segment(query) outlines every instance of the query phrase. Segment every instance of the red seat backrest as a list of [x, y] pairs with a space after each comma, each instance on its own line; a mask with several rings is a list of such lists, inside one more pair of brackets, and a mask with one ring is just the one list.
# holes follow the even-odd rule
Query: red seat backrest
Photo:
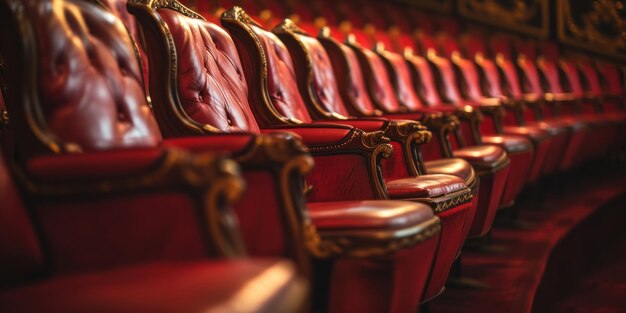
[[558, 63], [559, 54], [558, 49], [555, 44], [549, 43], [544, 43], [541, 48], [541, 56], [537, 60], [537, 64], [546, 82], [546, 86], [548, 91], [552, 93], [561, 93], [565, 92], [565, 91], [561, 83], [561, 81]]
[[512, 42], [506, 35], [496, 35], [491, 38], [489, 42], [491, 50], [495, 58], [497, 66], [498, 66], [503, 76], [503, 83], [506, 87], [508, 93], [507, 96], [518, 98], [523, 96], [522, 88], [518, 70], [515, 64], [513, 55], [511, 50]]
[[[240, 8], [229, 11], [229, 14], [238, 14], [240, 18], [251, 23], [243, 23], [223, 17], [222, 22], [230, 32], [239, 52], [247, 81], [252, 91], [250, 97], [251, 105], [261, 112], [255, 116], [261, 127], [277, 124], [310, 123], [312, 119], [297, 86], [294, 66], [291, 57], [287, 48], [275, 34], [260, 27]], [[258, 118], [263, 115], [265, 119]], [[264, 59], [266, 63], [259, 60]], [[265, 58], [260, 58], [261, 54]]]
[[[16, 127], [22, 131], [16, 133], [20, 146], [28, 150], [37, 145], [43, 149], [78, 151], [124, 148], [155, 147], [161, 140], [161, 134], [146, 100], [140, 69], [132, 43], [124, 26], [120, 21], [93, 4], [67, 1], [44, 2], [32, 0], [20, 2], [33, 30], [36, 47], [26, 45], [29, 50], [20, 52], [33, 58], [24, 61], [36, 65], [36, 92], [33, 85], [27, 85], [15, 80], [22, 69], [12, 62], [7, 62], [7, 83], [20, 88], [8, 98], [7, 107]], [[15, 39], [16, 34], [4, 27], [0, 32], [5, 40], [30, 40], [26, 38]], [[13, 59], [17, 50], [3, 50], [4, 55]], [[30, 95], [25, 102], [18, 98], [17, 92]], [[27, 124], [27, 120], [36, 121]], [[68, 36], [68, 29], [72, 35]]]
[[[312, 74], [308, 82], [299, 85], [301, 94], [308, 94], [314, 102], [313, 106], [319, 106], [318, 113], [322, 119], [324, 115], [333, 114], [337, 114], [346, 117], [350, 115], [342, 98], [339, 90], [334, 71], [330, 58], [323, 46], [316, 38], [310, 36], [300, 29], [293, 33], [294, 39], [286, 33], [283, 41], [290, 51], [299, 77], [309, 77], [309, 73]], [[282, 23], [279, 27], [290, 27], [297, 28], [294, 23], [288, 20]], [[306, 60], [310, 57], [310, 61]]]
[[522, 72], [523, 92], [539, 97], [543, 97], [544, 91], [541, 81], [541, 77], [536, 61], [537, 60], [536, 47], [534, 43], [529, 41], [518, 41], [515, 48], [518, 54], [516, 62]]
[[584, 78], [584, 87], [586, 91], [595, 96], [600, 96], [603, 92], [601, 83], [598, 71], [594, 65], [592, 64], [591, 59], [585, 56], [578, 56], [576, 62], [576, 63]]
[[179, 98], [181, 105], [188, 116], [197, 122], [210, 125], [222, 131], [243, 131], [258, 132], [259, 128], [250, 109], [248, 101], [248, 90], [240, 60], [234, 43], [226, 31], [214, 24], [198, 18], [189, 17], [169, 9], [160, 9], [156, 11], [166, 24], [176, 47]]

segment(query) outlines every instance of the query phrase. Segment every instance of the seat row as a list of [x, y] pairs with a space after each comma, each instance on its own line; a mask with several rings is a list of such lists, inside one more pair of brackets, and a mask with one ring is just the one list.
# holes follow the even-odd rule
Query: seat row
[[[306, 32], [320, 26], [319, 19], [283, 20], [271, 31], [261, 25], [271, 21], [260, 10], [249, 16], [240, 6], [221, 12], [216, 5], [198, 14], [177, 1], [3, 0], [0, 6], [3, 97], [2, 151], [4, 156], [1, 188], [8, 196], [1, 253], [6, 269], [0, 294], [0, 306], [18, 312], [81, 310], [179, 312], [183, 311], [288, 312], [302, 307], [309, 286], [313, 312], [410, 312], [440, 294], [466, 239], [487, 235], [498, 209], [511, 205], [524, 186], [554, 172], [606, 154], [612, 148], [623, 146], [624, 122], [621, 87], [615, 67], [607, 64], [601, 76], [589, 60], [584, 82], [579, 75], [583, 63], [566, 63], [549, 44], [539, 62], [529, 54], [513, 61], [511, 37], [484, 44], [478, 32], [454, 36], [422, 32], [411, 38], [413, 25], [393, 26], [365, 9], [354, 15], [334, 10], [331, 3], [316, 2], [315, 8], [299, 5], [298, 10], [321, 13], [328, 21], [317, 38]], [[371, 3], [364, 7], [400, 15], [406, 13], [391, 5]], [[278, 1], [266, 4], [275, 14], [292, 5]], [[602, 76], [613, 83], [612, 93], [602, 89]], [[339, 14], [353, 25], [347, 32]], [[445, 21], [450, 34], [457, 26], [451, 21]]]

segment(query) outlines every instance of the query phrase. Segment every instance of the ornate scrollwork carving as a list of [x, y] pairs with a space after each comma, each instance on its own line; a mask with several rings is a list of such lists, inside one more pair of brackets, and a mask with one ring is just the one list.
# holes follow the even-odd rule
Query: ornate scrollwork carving
[[308, 35], [305, 31], [300, 28], [295, 22], [290, 19], [285, 19], [273, 29], [272, 32], [277, 33], [291, 33], [303, 35]]
[[385, 135], [383, 131], [375, 131], [373, 132], [365, 132], [361, 137], [361, 141], [363, 144], [363, 146], [369, 149], [373, 149], [377, 147], [377, 146], [381, 144], [385, 144], [390, 142], [390, 139], [384, 136]]
[[413, 176], [417, 176], [426, 172], [421, 155], [421, 145], [429, 142], [432, 137], [432, 133], [424, 126], [420, 123], [415, 121], [390, 121], [385, 131], [385, 136], [391, 139], [392, 141], [400, 143], [403, 147], [404, 157], [409, 174]]
[[[345, 235], [327, 236], [323, 233], [320, 234], [314, 225], [308, 225], [304, 230], [304, 236], [307, 248], [311, 255], [322, 259], [342, 256], [362, 258], [385, 256], [395, 252], [399, 250], [407, 248], [434, 237], [441, 231], [441, 224], [439, 220], [435, 218], [415, 227], [412, 234], [404, 236], [398, 237], [389, 236], [383, 232], [372, 231], [372, 235], [367, 237], [362, 235], [346, 233]], [[375, 237], [382, 238], [377, 240]]]
[[549, 30], [549, 2], [546, 0], [459, 0], [457, 5], [460, 13], [466, 17], [483, 23], [487, 23], [501, 27], [505, 27], [513, 30], [540, 37], [547, 37]]
[[222, 17], [225, 18], [239, 21], [240, 22], [245, 24], [249, 24], [261, 27], [261, 26], [246, 13], [244, 9], [238, 6], [236, 6], [231, 9], [226, 11], [222, 14]]
[[470, 202], [473, 198], [473, 194], [470, 192], [468, 192], [461, 195], [462, 196], [455, 197], [446, 201], [438, 203], [437, 204], [435, 208], [435, 212], [438, 213], [442, 212], [452, 207], [455, 207], [463, 203]]
[[610, 0], [584, 1], [559, 0], [558, 5], [558, 31], [560, 40], [568, 44], [581, 48], [626, 59], [626, 17], [623, 12], [624, 5], [622, 1]]
[[163, 8], [171, 9], [181, 13], [182, 14], [192, 18], [200, 19], [204, 19], [202, 16], [185, 6], [176, 0], [128, 0], [128, 4], [135, 4], [144, 5], [154, 9]]

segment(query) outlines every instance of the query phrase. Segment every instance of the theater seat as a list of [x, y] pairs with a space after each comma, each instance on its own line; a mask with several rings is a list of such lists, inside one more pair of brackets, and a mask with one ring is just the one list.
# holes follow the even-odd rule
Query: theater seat
[[582, 122], [571, 119], [567, 119], [554, 114], [553, 109], [554, 105], [545, 99], [547, 90], [542, 85], [542, 77], [537, 64], [537, 53], [535, 44], [530, 41], [517, 41], [514, 45], [517, 55], [516, 64], [520, 71], [521, 77], [523, 97], [525, 101], [532, 109], [526, 111], [524, 116], [526, 121], [537, 125], [547, 130], [550, 129], [560, 131], [560, 129], [567, 129], [567, 138], [563, 143], [563, 147], [556, 145], [561, 150], [551, 149], [549, 155], [557, 154], [560, 157], [545, 162], [544, 166], [546, 173], [552, 173], [558, 170], [568, 169], [575, 165], [577, 156], [576, 154], [585, 138], [589, 128]]
[[[417, 97], [410, 87], [405, 88], [397, 95], [404, 95], [402, 99], [407, 103], [411, 102], [415, 113], [410, 113], [408, 107], [401, 107], [388, 76], [376, 74], [387, 71], [379, 55], [355, 43], [348, 45], [341, 44], [330, 36], [329, 29], [325, 29], [318, 39], [322, 44], [330, 57], [336, 77], [347, 77], [337, 81], [342, 99], [353, 112], [362, 116], [375, 116], [385, 111], [384, 117], [394, 119], [422, 120], [434, 128], [433, 144], [421, 146], [421, 152], [429, 161], [435, 159], [443, 157], [453, 157], [448, 136], [455, 126], [450, 126], [449, 117], [444, 116], [437, 108], [420, 108], [420, 103]], [[494, 158], [492, 165], [485, 162], [479, 164], [482, 168], [491, 166], [493, 170], [481, 171], [478, 176], [485, 176], [478, 179], [481, 184], [479, 198], [474, 200], [477, 208], [472, 223], [466, 226], [471, 228], [470, 237], [476, 237], [484, 235], [490, 229], [498, 205], [489, 207], [489, 203], [497, 203], [501, 197], [504, 184], [492, 184], [496, 181], [505, 182], [508, 171], [508, 158], [503, 150], [494, 149], [493, 153], [499, 151], [500, 157]], [[476, 194], [478, 190], [474, 174], [462, 178], [472, 188]], [[425, 172], [430, 174], [441, 173], [433, 171], [428, 162], [424, 162]], [[486, 176], [497, 176], [496, 180]], [[438, 154], [431, 151], [438, 150]], [[489, 199], [498, 199], [493, 202]]]
[[[141, 27], [147, 35], [145, 43], [153, 75], [151, 91], [157, 118], [169, 137], [167, 143], [175, 142], [189, 148], [218, 137], [224, 146], [230, 145], [228, 137], [249, 136], [253, 133], [263, 133], [262, 138], [269, 135], [297, 137], [315, 157], [316, 167], [306, 181], [285, 171], [307, 167], [307, 162], [288, 162], [285, 169], [277, 167], [272, 174], [282, 179], [277, 188], [286, 189], [285, 211], [281, 212], [289, 223], [292, 232], [281, 239], [295, 241], [295, 249], [302, 249], [307, 259], [311, 256], [329, 261], [337, 268], [349, 262], [353, 267], [340, 273], [326, 274], [313, 269], [312, 278], [331, 280], [328, 288], [316, 288], [313, 297], [326, 299], [315, 303], [330, 303], [328, 310], [339, 312], [357, 304], [349, 302], [351, 297], [368, 298], [357, 303], [368, 311], [387, 310], [400, 312], [417, 306], [438, 245], [440, 221], [423, 203], [372, 201], [360, 202], [355, 199], [374, 199], [378, 187], [369, 174], [389, 151], [377, 132], [371, 133], [343, 125], [325, 124], [267, 126], [260, 130], [247, 100], [256, 93], [248, 94], [248, 89], [255, 90], [257, 84], [247, 84], [245, 68], [241, 66], [237, 52], [231, 39], [223, 29], [178, 4], [167, 6], [154, 6], [150, 3], [134, 3], [130, 5], [130, 12], [137, 17]], [[259, 238], [260, 231], [277, 232], [258, 222], [258, 217], [249, 211], [240, 213], [242, 220], [249, 222], [244, 230], [249, 236], [245, 242], [265, 246], [274, 246], [274, 242], [266, 236]], [[280, 145], [269, 145], [261, 153], [251, 157], [249, 153], [232, 150], [232, 155], [239, 161], [245, 156], [250, 161], [259, 162], [269, 158], [280, 158], [285, 153]], [[410, 297], [399, 300], [400, 293], [385, 295], [372, 294], [370, 288], [382, 284], [388, 284], [409, 292]], [[368, 263], [383, 267], [385, 274], [374, 279], [366, 275]], [[339, 284], [357, 282], [361, 285], [362, 292], [335, 287]], [[310, 209], [305, 206], [302, 191], [308, 188]], [[339, 170], [351, 170], [354, 177], [338, 175]], [[399, 281], [393, 277], [401, 271], [407, 275]], [[162, 64], [163, 57], [174, 61], [168, 64]], [[250, 179], [252, 184], [261, 184], [261, 181]], [[159, 79], [159, 75], [166, 75], [167, 80]], [[402, 263], [409, 259], [416, 263]], [[357, 260], [344, 259], [351, 256]]]
[[[305, 125], [312, 122], [312, 118], [298, 89], [298, 85], [294, 66], [288, 50], [276, 35], [261, 28], [240, 8], [235, 8], [226, 12], [222, 17], [222, 23], [231, 34], [237, 46], [250, 88], [256, 90], [257, 96], [252, 98], [252, 106], [260, 120], [261, 126], [286, 124]], [[448, 273], [450, 266], [462, 244], [466, 235], [464, 225], [466, 219], [471, 216], [471, 192], [465, 187], [457, 192], [426, 199], [434, 210], [439, 207], [446, 210], [438, 214], [442, 221], [442, 227], [450, 230], [442, 234], [441, 242], [445, 242], [446, 251], [440, 249], [435, 263], [437, 268], [431, 275], [429, 286], [439, 292]], [[329, 180], [339, 179], [342, 175], [338, 173], [329, 174], [318, 180], [313, 177], [307, 180], [312, 186], [322, 185]], [[383, 184], [385, 191], [383, 197], [390, 197], [387, 193], [389, 189], [387, 185]], [[344, 164], [355, 162], [345, 158]], [[410, 199], [421, 200], [414, 194]], [[316, 158], [316, 163], [327, 162]], [[381, 131], [376, 132], [382, 136], [385, 132]], [[351, 125], [350, 119], [345, 124]], [[343, 124], [342, 120], [335, 124]], [[455, 224], [447, 224], [450, 220]], [[381, 174], [377, 168], [377, 175]], [[451, 202], [453, 206], [446, 204]]]

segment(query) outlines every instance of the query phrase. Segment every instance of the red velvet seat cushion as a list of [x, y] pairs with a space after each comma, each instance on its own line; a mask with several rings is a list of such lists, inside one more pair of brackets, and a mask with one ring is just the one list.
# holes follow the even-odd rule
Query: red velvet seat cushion
[[538, 126], [504, 126], [504, 133], [510, 134], [521, 135], [531, 139], [535, 142], [540, 142], [546, 140], [550, 134], [548, 131]]
[[462, 159], [456, 158], [447, 158], [445, 159], [432, 160], [425, 162], [426, 171], [430, 174], [443, 174], [452, 175], [461, 178], [467, 182], [469, 178], [474, 175], [474, 171], [470, 163]]
[[505, 134], [501, 135], [489, 135], [483, 136], [483, 142], [486, 144], [492, 144], [496, 145], [501, 146], [509, 153], [519, 153], [532, 151], [533, 147], [530, 141], [524, 137], [516, 135], [508, 135]]
[[81, 312], [124, 313], [149, 312], [154, 313], [177, 312], [240, 312], [277, 312], [284, 303], [290, 290], [296, 283], [296, 275], [291, 263], [273, 260], [239, 260], [235, 261], [171, 263], [159, 263], [89, 274], [62, 277], [0, 294], [0, 306], [4, 312], [29, 312], [64, 313]]
[[468, 188], [467, 187], [463, 179], [455, 176], [436, 174], [430, 175], [398, 179], [386, 181], [389, 196], [393, 199], [402, 199], [428, 197], [435, 197], [444, 195]]
[[477, 146], [466, 147], [459, 149], [453, 151], [455, 157], [464, 159], [473, 164], [478, 163], [495, 163], [502, 159], [506, 152], [498, 146], [492, 145], [483, 145]]
[[321, 230], [349, 230], [372, 229], [399, 229], [416, 225], [432, 219], [434, 215], [431, 208], [427, 205], [419, 203], [404, 201], [344, 201], [340, 202], [321, 202], [308, 204], [309, 214], [316, 227]]

